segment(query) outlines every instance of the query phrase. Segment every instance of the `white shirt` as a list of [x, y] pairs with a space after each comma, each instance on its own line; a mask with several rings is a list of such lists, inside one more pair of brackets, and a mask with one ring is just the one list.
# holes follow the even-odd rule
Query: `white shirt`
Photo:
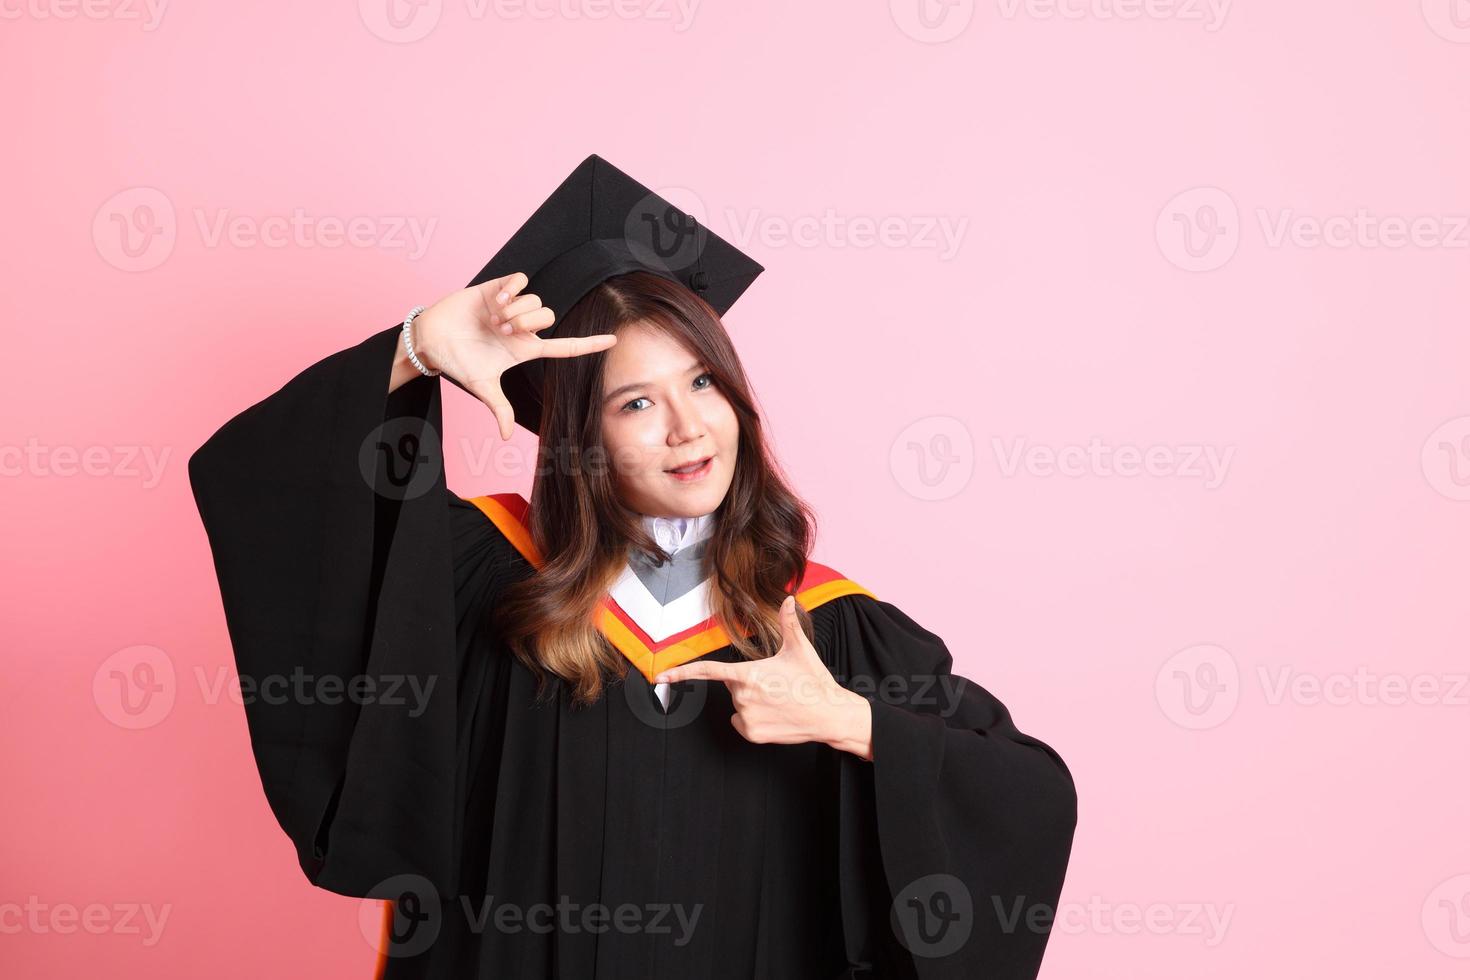
[[[692, 517], [642, 515], [643, 525], [665, 553], [671, 556], [709, 536], [714, 530], [714, 514]], [[674, 610], [672, 618], [660, 615], [658, 624], [639, 622], [652, 639], [659, 640], [689, 626], [693, 622], [703, 621], [709, 614], [706, 586], [687, 596], [686, 608]], [[667, 710], [671, 687], [666, 682], [654, 685], [655, 694]], [[629, 611], [636, 617], [637, 611]]]
[[642, 515], [642, 521], [644, 526], [666, 554], [673, 555], [683, 548], [693, 544], [707, 536], [713, 529], [713, 513], [692, 518]]

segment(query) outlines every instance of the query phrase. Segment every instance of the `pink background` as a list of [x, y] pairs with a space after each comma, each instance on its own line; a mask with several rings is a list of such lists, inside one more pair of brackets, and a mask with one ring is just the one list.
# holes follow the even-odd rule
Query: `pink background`
[[[5, 650], [0, 974], [33, 977], [368, 977], [376, 955], [358, 929], [358, 903], [308, 886], [258, 787], [241, 707], [213, 686], [233, 670], [213, 569], [187, 484], [186, 457], [223, 421], [306, 367], [463, 284], [562, 176], [591, 151], [665, 192], [768, 267], [728, 319], [793, 480], [822, 516], [817, 555], [946, 638], [961, 671], [991, 689], [1071, 764], [1082, 800], [1076, 847], [1043, 977], [1462, 976], [1470, 964], [1465, 558], [1470, 545], [1470, 348], [1464, 325], [1470, 257], [1470, 5], [1436, 1], [1367, 4], [1096, 0], [812, 5], [706, 0], [687, 18], [670, 0], [394, 3], [165, 5], [29, 0], [3, 7], [6, 156], [3, 297], [9, 369], [0, 393]], [[467, 496], [529, 485], [515, 459], [484, 465], [494, 428], [481, 406], [446, 385], [451, 488]], [[114, 675], [148, 681], [159, 687], [143, 717], [125, 712]], [[299, 240], [263, 242], [257, 232], [298, 211], [312, 223]], [[1153, 460], [1146, 472], [1120, 471], [1119, 449]], [[356, 219], [365, 232], [344, 244], [329, 223]], [[394, 230], [406, 222], [430, 231], [421, 249]]]

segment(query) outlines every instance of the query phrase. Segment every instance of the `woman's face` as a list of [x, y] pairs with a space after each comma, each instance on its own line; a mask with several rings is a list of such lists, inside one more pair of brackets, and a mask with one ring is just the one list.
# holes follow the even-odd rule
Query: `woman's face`
[[[645, 515], [694, 517], [712, 512], [721, 504], [733, 479], [738, 448], [738, 417], [699, 358], [666, 334], [639, 321], [617, 329], [618, 342], [607, 351], [604, 362], [602, 418], [602, 437], [612, 462], [618, 493], [625, 506]], [[702, 460], [707, 461], [689, 475], [669, 471]]]

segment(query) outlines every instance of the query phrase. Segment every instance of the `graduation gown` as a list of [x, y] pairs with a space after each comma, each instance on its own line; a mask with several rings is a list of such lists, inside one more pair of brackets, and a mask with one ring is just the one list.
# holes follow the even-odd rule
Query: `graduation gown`
[[390, 978], [649, 978], [1032, 977], [1037, 974], [1069, 855], [1077, 811], [1072, 777], [1055, 751], [1017, 729], [1004, 706], [978, 684], [953, 674], [946, 644], [890, 603], [817, 562], [794, 590], [811, 615], [815, 646], [839, 682], [872, 701], [872, 762], [821, 744], [748, 744], [729, 723], [734, 710], [724, 684], [693, 680], [675, 684], [666, 709], [649, 682], [659, 669], [698, 657], [739, 660], [714, 622], [654, 642], [606, 599], [599, 628], [634, 666], [592, 706], [574, 707], [562, 681], [538, 701], [533, 676], [485, 626], [485, 610], [540, 562], [525, 525], [525, 501], [510, 493], [463, 499], [444, 486], [438, 379], [419, 378], [386, 393], [399, 330], [396, 324], [314, 364], [222, 426], [189, 460], [189, 476], [215, 562], [254, 754], [266, 797], [311, 883], [340, 894], [384, 901], [378, 974]]

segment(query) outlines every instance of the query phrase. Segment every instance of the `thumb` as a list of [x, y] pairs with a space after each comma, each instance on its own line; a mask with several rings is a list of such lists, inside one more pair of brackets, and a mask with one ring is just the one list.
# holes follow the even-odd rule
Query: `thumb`
[[464, 386], [477, 398], [490, 409], [496, 419], [502, 440], [509, 441], [514, 434], [514, 409], [497, 382], [491, 381], [487, 382], [477, 379], [466, 381]]
[[783, 649], [798, 650], [802, 648], [804, 636], [802, 632], [796, 609], [796, 598], [789, 593], [783, 601], [779, 614], [783, 645]]

